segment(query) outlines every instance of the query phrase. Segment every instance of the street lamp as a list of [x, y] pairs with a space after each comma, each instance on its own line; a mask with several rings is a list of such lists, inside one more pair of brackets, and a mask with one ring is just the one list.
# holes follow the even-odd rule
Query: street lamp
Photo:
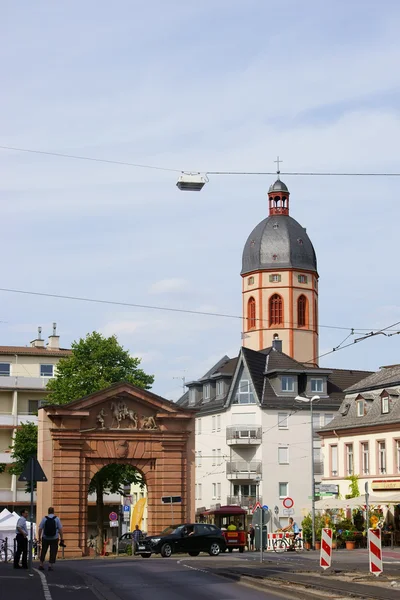
[[260, 490], [261, 476], [259, 475], [255, 477], [254, 482], [257, 486], [257, 501], [260, 505], [258, 509], [259, 511], [259, 538], [260, 550], [259, 548], [260, 554], [260, 562], [263, 563], [263, 508], [261, 507], [260, 496]]
[[207, 176], [200, 173], [188, 173], [182, 172], [181, 176], [179, 177], [176, 186], [182, 191], [200, 191], [208, 181]]
[[308, 397], [297, 395], [294, 401], [305, 403], [310, 403], [311, 433], [311, 491], [312, 513], [312, 549], [315, 549], [315, 486], [314, 463], [314, 458], [313, 427], [313, 403], [320, 400], [320, 396], [316, 395], [311, 398], [306, 398]]

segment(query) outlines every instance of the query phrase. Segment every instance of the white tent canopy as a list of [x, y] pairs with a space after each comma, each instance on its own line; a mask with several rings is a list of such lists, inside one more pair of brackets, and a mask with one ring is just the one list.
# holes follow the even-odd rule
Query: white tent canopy
[[[355, 508], [365, 506], [366, 502], [365, 494], [356, 498], [344, 499], [340, 499], [332, 497], [328, 497], [315, 503], [316, 510], [325, 510], [338, 509]], [[400, 492], [389, 492], [378, 496], [370, 494], [369, 498], [369, 505], [377, 505], [400, 504]]]
[[[16, 526], [19, 516], [17, 513], [13, 512], [0, 519], [0, 539], [8, 538], [10, 540], [15, 538], [16, 532]], [[36, 526], [37, 525], [33, 524], [33, 531], [34, 537], [36, 532]], [[27, 524], [28, 532], [30, 532], [30, 524], [28, 521]], [[1, 512], [0, 515], [3, 515], [4, 511]]]

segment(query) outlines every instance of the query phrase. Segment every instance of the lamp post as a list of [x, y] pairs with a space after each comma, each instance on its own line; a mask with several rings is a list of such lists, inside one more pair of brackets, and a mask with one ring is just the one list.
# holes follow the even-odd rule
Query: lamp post
[[[259, 520], [260, 542], [260, 546], [259, 550], [260, 554], [260, 563], [263, 563], [263, 508], [261, 507], [259, 509], [258, 507], [259, 513]], [[257, 476], [254, 480], [257, 486], [257, 501], [261, 506], [260, 498], [260, 489], [261, 477]]]
[[314, 434], [313, 425], [313, 403], [319, 401], [320, 397], [316, 395], [310, 398], [303, 396], [298, 395], [294, 400], [298, 402], [309, 403], [310, 405], [311, 432], [311, 498], [312, 508], [311, 512], [312, 516], [312, 549], [315, 550], [315, 483], [314, 460], [314, 443], [313, 432]]

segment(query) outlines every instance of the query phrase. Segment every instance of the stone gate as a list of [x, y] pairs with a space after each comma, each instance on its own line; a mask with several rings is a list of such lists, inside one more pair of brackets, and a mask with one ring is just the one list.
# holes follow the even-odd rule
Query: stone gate
[[62, 406], [47, 406], [39, 410], [38, 457], [49, 482], [38, 484], [37, 499], [37, 515], [39, 519], [46, 514], [48, 506], [53, 506], [63, 523], [66, 545], [66, 556], [81, 556], [87, 553], [87, 521], [88, 487], [93, 476], [104, 466], [111, 463], [121, 463], [133, 465], [142, 473], [146, 481], [148, 497], [148, 529], [150, 534], [158, 533], [170, 524], [171, 517], [170, 506], [161, 504], [161, 496], [182, 496], [182, 504], [175, 506], [174, 511], [177, 521], [192, 521], [194, 517], [194, 411], [180, 408], [175, 404], [147, 391], [126, 383], [118, 383], [109, 388]]

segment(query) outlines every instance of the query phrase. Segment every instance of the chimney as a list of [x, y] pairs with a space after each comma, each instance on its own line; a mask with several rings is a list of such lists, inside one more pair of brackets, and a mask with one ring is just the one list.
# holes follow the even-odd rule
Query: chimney
[[282, 340], [280, 340], [278, 334], [274, 334], [272, 344], [272, 348], [277, 351], [282, 352]]
[[57, 334], [57, 325], [54, 321], [53, 324], [53, 331], [51, 336], [49, 336], [48, 341], [47, 348], [53, 350], [59, 350], [60, 348], [59, 341], [59, 337]]
[[44, 341], [42, 338], [42, 327], [39, 326], [38, 329], [38, 337], [30, 342], [31, 346], [31, 347], [44, 348], [45, 344], [44, 345]]

